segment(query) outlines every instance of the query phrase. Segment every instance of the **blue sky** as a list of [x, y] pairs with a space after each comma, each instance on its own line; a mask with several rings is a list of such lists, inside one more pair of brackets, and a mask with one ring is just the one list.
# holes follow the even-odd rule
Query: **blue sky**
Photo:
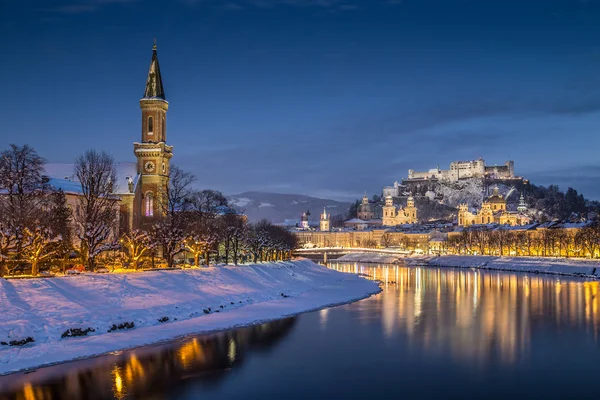
[[153, 42], [156, 37], [167, 99], [170, 103], [167, 141], [176, 147], [173, 162], [197, 175], [199, 186], [235, 194], [249, 189], [347, 199], [381, 191], [382, 186], [405, 177], [408, 169], [446, 168], [451, 160], [484, 157], [490, 165], [514, 159], [516, 172], [540, 184], [558, 183], [564, 189], [571, 185], [588, 197], [600, 199], [600, 2], [592, 0], [499, 1], [493, 0], [175, 0], [171, 1], [117, 0], [65, 0], [59, 1], [3, 0], [0, 27], [2, 89], [0, 149], [11, 143], [31, 143], [49, 162], [71, 162], [81, 152], [92, 147], [110, 152], [119, 161], [134, 161], [132, 143], [140, 138], [140, 114], [138, 100], [142, 96]]

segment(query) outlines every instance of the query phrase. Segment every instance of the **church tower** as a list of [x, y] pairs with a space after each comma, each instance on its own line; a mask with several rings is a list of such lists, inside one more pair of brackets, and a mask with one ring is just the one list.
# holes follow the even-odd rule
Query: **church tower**
[[392, 226], [397, 225], [396, 220], [396, 208], [393, 203], [393, 199], [391, 195], [387, 195], [385, 198], [385, 204], [382, 208], [383, 214], [382, 225], [387, 226]]
[[134, 142], [134, 153], [137, 159], [137, 171], [139, 178], [136, 190], [134, 213], [137, 227], [153, 217], [160, 217], [162, 213], [161, 204], [165, 198], [169, 177], [169, 163], [172, 156], [173, 147], [166, 144], [166, 115], [169, 105], [166, 100], [158, 60], [156, 42], [153, 47], [153, 51], [144, 94], [140, 100], [141, 116], [141, 142]]
[[320, 224], [320, 231], [324, 231], [323, 232], [331, 230], [330, 229], [330, 216], [327, 214], [326, 209], [325, 207], [322, 215], [321, 213]]
[[418, 222], [417, 217], [417, 208], [415, 207], [415, 203], [414, 198], [411, 193], [407, 200], [407, 205], [404, 210], [405, 212], [406, 217], [408, 217], [408, 221], [413, 224]]

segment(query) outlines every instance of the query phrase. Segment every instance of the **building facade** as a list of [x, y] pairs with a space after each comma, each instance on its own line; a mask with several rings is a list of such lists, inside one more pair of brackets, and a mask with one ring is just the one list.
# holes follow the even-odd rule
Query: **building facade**
[[413, 224], [418, 222], [417, 217], [417, 209], [415, 206], [413, 197], [409, 196], [407, 200], [407, 206], [403, 208], [394, 205], [392, 195], [385, 196], [385, 204], [383, 207], [382, 226], [394, 226], [404, 224]]

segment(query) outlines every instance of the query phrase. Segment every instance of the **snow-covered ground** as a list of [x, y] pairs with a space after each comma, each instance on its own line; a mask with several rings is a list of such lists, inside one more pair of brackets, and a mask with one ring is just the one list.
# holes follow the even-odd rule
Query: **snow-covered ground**
[[[160, 271], [126, 274], [95, 274], [58, 278], [13, 280], [0, 280], [0, 342], [8, 342], [31, 337], [36, 341], [21, 347], [0, 345], [0, 374], [153, 343], [189, 334], [207, 332], [252, 324], [364, 298], [380, 290], [376, 283], [351, 274], [346, 274], [325, 268], [307, 260], [297, 261], [172, 271]], [[69, 328], [96, 329], [86, 336], [60, 338]], [[133, 322], [135, 329], [107, 332], [112, 325]], [[165, 317], [170, 319], [166, 322], [158, 322]]]
[[453, 267], [476, 268], [498, 270], [540, 273], [570, 275], [582, 275], [590, 277], [600, 277], [600, 261], [596, 260], [556, 258], [518, 257], [474, 256], [441, 256], [428, 261], [428, 266]]

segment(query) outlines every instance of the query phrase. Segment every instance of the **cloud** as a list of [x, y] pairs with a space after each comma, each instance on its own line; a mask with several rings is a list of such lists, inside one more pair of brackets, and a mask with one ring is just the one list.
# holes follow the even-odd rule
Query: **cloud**
[[552, 184], [558, 185], [561, 190], [566, 191], [568, 187], [572, 187], [582, 194], [588, 199], [600, 200], [600, 165], [582, 165], [567, 168], [544, 171], [531, 172], [527, 176], [533, 184], [542, 185], [546, 186]]

